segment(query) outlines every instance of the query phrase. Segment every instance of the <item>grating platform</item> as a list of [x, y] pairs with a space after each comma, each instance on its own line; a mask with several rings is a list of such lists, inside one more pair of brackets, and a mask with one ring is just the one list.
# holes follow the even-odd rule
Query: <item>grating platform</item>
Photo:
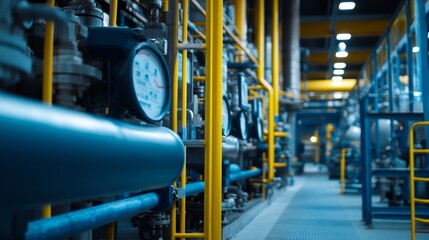
[[[357, 194], [347, 194], [343, 196], [339, 195], [339, 180], [328, 180], [326, 173], [321, 173], [316, 171], [296, 178], [296, 186], [289, 188], [266, 209], [247, 226], [239, 232], [231, 239], [235, 240], [260, 239], [278, 240], [276, 239], [299, 240], [360, 240], [378, 240], [382, 239], [397, 240], [406, 240], [410, 239], [410, 221], [402, 221], [374, 220], [372, 228], [368, 228], [361, 222], [361, 195]], [[429, 239], [429, 233], [417, 233], [417, 239]]]

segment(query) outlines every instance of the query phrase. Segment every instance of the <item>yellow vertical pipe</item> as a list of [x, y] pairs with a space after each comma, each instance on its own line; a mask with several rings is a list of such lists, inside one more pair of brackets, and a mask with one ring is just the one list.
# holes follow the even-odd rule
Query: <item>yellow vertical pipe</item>
[[[246, 42], [247, 34], [247, 25], [246, 10], [247, 12], [246, 5], [246, 0], [234, 0], [235, 10], [235, 24], [237, 28], [238, 32], [238, 37], [240, 41], [244, 44]], [[244, 61], [244, 52], [241, 48], [237, 46], [237, 51], [238, 49], [237, 55], [240, 62]]]
[[[53, 53], [54, 23], [49, 21], [46, 25], [45, 33], [44, 46], [44, 54], [43, 59], [44, 57], [43, 74], [43, 80], [42, 99], [45, 104], [52, 105], [53, 81]], [[47, 203], [42, 209], [42, 217], [47, 218], [51, 217], [51, 205]], [[48, 0], [47, 3], [50, 7], [54, 7], [55, 4], [55, 0]]]
[[110, 223], [107, 227], [107, 240], [114, 240], [115, 238], [115, 222]]
[[109, 26], [113, 27], [117, 26], [117, 16], [118, 0], [110, 0], [110, 5], [109, 22]]
[[168, 12], [169, 10], [169, 0], [164, 0], [163, 3], [164, 1], [163, 6], [163, 10], [164, 12]]
[[212, 224], [211, 225], [212, 219], [212, 173], [213, 151], [213, 143], [212, 139], [213, 133], [213, 123], [211, 119], [213, 112], [212, 96], [213, 92], [212, 88], [213, 84], [213, 61], [212, 57], [213, 53], [213, 14], [212, 12], [214, 0], [206, 0], [206, 57], [205, 94], [205, 143], [204, 180], [205, 184], [204, 199], [204, 226], [205, 240], [211, 240]]
[[414, 129], [415, 125], [414, 125], [410, 128], [409, 139], [409, 158], [410, 176], [410, 180], [409, 178], [410, 184], [410, 198], [411, 204], [410, 202], [411, 214], [411, 239], [414, 240], [416, 239], [416, 235], [415, 204], [415, 188], [414, 177], [415, 179], [414, 172]]
[[347, 149], [345, 148], [344, 147], [341, 151], [340, 169], [340, 179], [341, 187], [340, 194], [344, 194], [345, 190], [345, 167], [346, 155]]
[[212, 206], [212, 226], [211, 233], [212, 239], [222, 239], [222, 76], [223, 78], [222, 70], [223, 48], [223, 1], [214, 1], [212, 10], [213, 22], [213, 33], [212, 37], [213, 49], [212, 61], [213, 71], [213, 87], [212, 96], [213, 112], [211, 116], [213, 128], [212, 131], [213, 160], [212, 179], [212, 197], [213, 201]]
[[[177, 52], [178, 46], [178, 37], [179, 15], [179, 1], [175, 0], [174, 9], [174, 21], [173, 46], [172, 52], [174, 55], [174, 61], [172, 81], [172, 93], [171, 116], [171, 129], [177, 133], [178, 129], [178, 88], [178, 50]], [[170, 222], [171, 239], [173, 240], [175, 239], [177, 219], [176, 207], [176, 203], [174, 203], [171, 209], [170, 214], [170, 218], [171, 224]], [[176, 183], [173, 185], [176, 186]]]
[[[186, 135], [187, 133], [186, 129], [187, 125], [187, 87], [188, 71], [187, 50], [183, 50], [182, 55], [182, 107], [181, 105], [182, 111], [182, 117], [181, 115], [182, 123], [182, 134], [184, 139], [186, 139]], [[182, 38], [182, 42], [187, 44], [188, 38], [188, 26], [189, 0], [182, 0], [183, 8], [183, 17]], [[186, 233], [186, 199], [185, 197], [181, 199], [180, 212], [180, 233]], [[185, 165], [182, 172], [181, 179], [181, 188], [184, 189], [186, 185], [186, 176], [187, 174], [186, 169], [186, 165]], [[185, 160], [186, 158], [186, 146], [185, 148]], [[183, 236], [182, 240], [186, 240]]]
[[279, 0], [272, 0], [272, 56], [272, 85], [274, 93], [274, 115], [277, 116], [279, 115], [279, 51], [280, 53], [279, 44]]
[[257, 0], [257, 4], [256, 9], [257, 13], [256, 30], [256, 43], [258, 51], [258, 67], [257, 72], [258, 80], [260, 83], [268, 93], [268, 177], [267, 179], [269, 182], [273, 180], [274, 176], [274, 118], [274, 93], [273, 89], [270, 85], [265, 79], [264, 75], [265, 67], [265, 32], [264, 25], [265, 15], [264, 0]]

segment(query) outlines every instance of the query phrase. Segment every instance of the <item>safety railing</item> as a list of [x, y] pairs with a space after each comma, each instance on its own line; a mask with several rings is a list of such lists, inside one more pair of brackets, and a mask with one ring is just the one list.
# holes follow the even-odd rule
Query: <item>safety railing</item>
[[416, 203], [429, 204], [429, 199], [417, 198], [415, 192], [415, 182], [424, 182], [429, 183], [429, 177], [415, 177], [415, 169], [414, 156], [416, 154], [429, 154], [429, 149], [414, 149], [414, 130], [419, 127], [429, 126], [429, 122], [416, 122], [411, 126], [409, 135], [410, 139], [409, 154], [410, 164], [409, 162], [410, 170], [410, 197], [411, 203], [410, 201], [411, 213], [411, 239], [414, 240], [416, 239], [416, 222], [424, 223], [429, 225], [429, 219], [422, 218], [416, 217]]
[[340, 169], [340, 183], [341, 187], [340, 189], [340, 193], [342, 196], [345, 192], [345, 180], [346, 158], [346, 154], [348, 150], [348, 148], [342, 148], [341, 152]]

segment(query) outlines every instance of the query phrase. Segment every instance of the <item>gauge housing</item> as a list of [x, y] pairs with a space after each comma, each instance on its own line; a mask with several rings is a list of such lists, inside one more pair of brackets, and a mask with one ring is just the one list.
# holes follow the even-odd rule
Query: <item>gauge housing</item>
[[138, 44], [133, 48], [122, 69], [117, 80], [121, 83], [121, 101], [125, 104], [126, 108], [132, 112], [138, 119], [152, 123], [160, 122], [169, 111], [171, 103], [171, 75], [167, 63], [159, 50], [149, 43], [144, 42]]
[[248, 109], [248, 85], [247, 80], [243, 73], [238, 73], [237, 76], [238, 81], [239, 97], [239, 106], [242, 110], [247, 111]]
[[235, 113], [233, 119], [233, 124], [232, 128], [234, 136], [235, 136], [240, 139], [245, 140], [247, 139], [248, 135], [248, 121], [247, 114], [243, 111], [239, 111]]
[[222, 103], [222, 133], [224, 136], [228, 136], [229, 135], [231, 130], [231, 126], [232, 118], [230, 108], [227, 97], [225, 96], [223, 96]]

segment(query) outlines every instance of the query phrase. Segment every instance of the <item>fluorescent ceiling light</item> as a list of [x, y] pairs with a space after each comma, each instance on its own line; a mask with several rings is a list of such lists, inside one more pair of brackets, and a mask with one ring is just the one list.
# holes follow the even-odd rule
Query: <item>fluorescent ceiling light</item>
[[416, 46], [417, 47], [413, 47], [412, 50], [413, 53], [418, 53], [420, 50], [420, 48]]
[[336, 82], [341, 81], [344, 79], [340, 76], [333, 76], [332, 79], [332, 81]]
[[340, 42], [338, 45], [339, 50], [340, 50], [344, 51], [346, 48], [346, 44], [344, 42]]
[[335, 56], [338, 58], [346, 58], [348, 56], [348, 52], [344, 51], [338, 51], [340, 52], [336, 52]]
[[343, 96], [343, 94], [341, 93], [334, 93], [333, 96], [334, 99], [341, 99]]
[[350, 10], [354, 9], [356, 4], [353, 2], [341, 2], [339, 5], [339, 9], [342, 10]]
[[333, 71], [333, 74], [336, 75], [343, 75], [344, 74], [344, 70], [340, 69], [337, 69]]
[[346, 67], [346, 63], [342, 62], [339, 62], [334, 64], [334, 68], [339, 69], [344, 69]]
[[338, 35], [337, 33], [336, 39], [339, 40], [349, 40], [351, 38], [351, 34], [347, 33], [339, 33]]

